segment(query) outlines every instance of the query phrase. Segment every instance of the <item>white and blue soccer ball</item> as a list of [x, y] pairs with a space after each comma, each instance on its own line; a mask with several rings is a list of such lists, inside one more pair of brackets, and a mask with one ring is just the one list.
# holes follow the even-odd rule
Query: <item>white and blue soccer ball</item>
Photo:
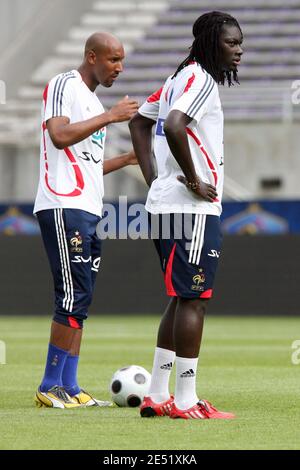
[[145, 368], [137, 365], [129, 365], [131, 366], [122, 367], [114, 373], [110, 383], [110, 390], [113, 402], [121, 407], [139, 407], [145, 397], [148, 393], [150, 385], [151, 375]]

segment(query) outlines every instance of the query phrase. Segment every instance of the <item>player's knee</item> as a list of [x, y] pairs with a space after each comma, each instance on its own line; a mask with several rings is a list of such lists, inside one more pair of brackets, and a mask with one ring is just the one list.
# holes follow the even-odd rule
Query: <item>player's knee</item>
[[57, 303], [55, 314], [53, 319], [57, 322], [64, 325], [72, 328], [79, 329], [83, 328], [83, 322], [87, 319], [88, 315], [88, 310], [90, 305], [92, 301], [93, 291], [92, 287], [79, 291], [75, 292], [73, 300], [72, 305], [68, 305], [68, 310], [60, 297]]
[[179, 302], [184, 305], [190, 310], [199, 315], [203, 316], [205, 315], [207, 311], [208, 301], [207, 299], [197, 299], [179, 298]]
[[199, 299], [197, 307], [200, 312], [204, 315], [207, 313], [208, 304], [209, 300], [207, 299], [203, 300], [205, 299]]
[[87, 315], [77, 314], [73, 314], [68, 315], [60, 313], [55, 313], [53, 320], [54, 321], [65, 326], [67, 326], [76, 329], [82, 329], [84, 320], [87, 318]]

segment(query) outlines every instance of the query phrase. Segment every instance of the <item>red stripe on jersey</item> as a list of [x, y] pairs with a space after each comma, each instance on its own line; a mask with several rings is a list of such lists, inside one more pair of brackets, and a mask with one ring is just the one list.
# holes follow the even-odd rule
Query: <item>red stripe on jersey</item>
[[188, 80], [183, 92], [184, 93], [188, 92], [188, 91], [193, 83], [195, 79], [195, 74], [193, 73]]
[[77, 321], [74, 317], [68, 316], [68, 320], [70, 327], [71, 327], [75, 329], [80, 329], [80, 326]]
[[[46, 174], [45, 175], [45, 182], [48, 189], [54, 194], [59, 196], [72, 197], [80, 196], [84, 187], [84, 181], [82, 173], [74, 155], [72, 153], [69, 148], [65, 148], [64, 151], [72, 165], [75, 175], [76, 181], [76, 185], [75, 189], [71, 192], [66, 194], [64, 193], [59, 193], [54, 190], [50, 186], [48, 175], [49, 168], [47, 154], [45, 133], [47, 129], [46, 123], [45, 121], [42, 123], [43, 137], [44, 157]], [[48, 90], [49, 84], [45, 88], [43, 94], [43, 98], [45, 109], [47, 102], [48, 94]]]
[[[186, 130], [187, 134], [190, 135], [199, 147], [201, 151], [204, 155], [208, 164], [209, 168], [210, 168], [213, 175], [214, 179], [215, 186], [217, 186], [218, 176], [217, 177], [217, 172], [212, 161], [209, 156], [198, 137], [195, 135], [191, 129], [187, 127]], [[218, 198], [213, 201], [218, 202]]]
[[48, 89], [49, 85], [48, 83], [44, 90], [43, 95], [44, 106], [46, 107], [46, 105], [48, 94]]
[[173, 286], [172, 279], [172, 271], [173, 263], [176, 247], [176, 242], [173, 247], [167, 264], [165, 276], [165, 286], [166, 284], [167, 295], [172, 296], [177, 296], [177, 294]]
[[75, 197], [81, 195], [82, 191], [84, 187], [84, 181], [82, 173], [74, 155], [72, 153], [69, 148], [65, 148], [64, 151], [72, 165], [76, 180], [76, 186], [74, 190], [69, 193], [58, 193], [50, 186], [48, 174], [49, 170], [47, 154], [46, 143], [45, 132], [47, 128], [46, 124], [44, 121], [42, 125], [43, 131], [43, 145], [44, 149], [45, 171], [46, 169], [45, 177], [45, 181], [46, 185], [50, 192], [58, 196]]
[[207, 290], [202, 293], [201, 292], [200, 298], [209, 299], [212, 297], [213, 290], [211, 289], [209, 289]]
[[147, 98], [147, 102], [155, 102], [159, 100], [163, 89], [163, 87], [160, 88], [160, 89], [155, 92]]
[[199, 147], [201, 147], [201, 143], [197, 136], [192, 132], [190, 128], [187, 127], [186, 130], [187, 134], [191, 136]]
[[72, 153], [69, 148], [65, 148], [64, 150], [67, 155], [69, 159], [73, 164], [73, 168], [76, 176], [76, 187], [82, 191], [84, 187], [84, 181], [82, 173], [74, 155]]

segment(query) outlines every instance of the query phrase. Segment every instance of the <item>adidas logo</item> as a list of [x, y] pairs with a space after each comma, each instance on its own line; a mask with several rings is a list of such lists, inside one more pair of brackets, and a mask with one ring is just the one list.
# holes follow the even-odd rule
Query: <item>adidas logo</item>
[[53, 360], [52, 358], [51, 366], [57, 366], [58, 362], [58, 355], [54, 355]]
[[172, 369], [173, 364], [174, 363], [170, 362], [166, 364], [165, 364], [160, 367], [161, 369], [170, 370]]
[[190, 369], [186, 371], [181, 374], [180, 377], [185, 378], [190, 378], [195, 376], [195, 374], [193, 370], [194, 369]]

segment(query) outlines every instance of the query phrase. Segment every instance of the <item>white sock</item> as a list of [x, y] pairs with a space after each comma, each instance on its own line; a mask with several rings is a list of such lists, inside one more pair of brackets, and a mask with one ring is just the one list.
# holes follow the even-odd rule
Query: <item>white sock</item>
[[199, 400], [196, 393], [196, 378], [198, 358], [184, 358], [176, 356], [176, 376], [175, 399], [175, 403], [176, 407], [182, 410], [187, 409], [195, 405]]
[[156, 346], [155, 351], [154, 358], [151, 381], [149, 392], [149, 396], [152, 398], [154, 402], [159, 403], [163, 401], [168, 400], [170, 396], [169, 391], [169, 380], [172, 368], [174, 363], [175, 357], [175, 352], [173, 351], [157, 347]]

